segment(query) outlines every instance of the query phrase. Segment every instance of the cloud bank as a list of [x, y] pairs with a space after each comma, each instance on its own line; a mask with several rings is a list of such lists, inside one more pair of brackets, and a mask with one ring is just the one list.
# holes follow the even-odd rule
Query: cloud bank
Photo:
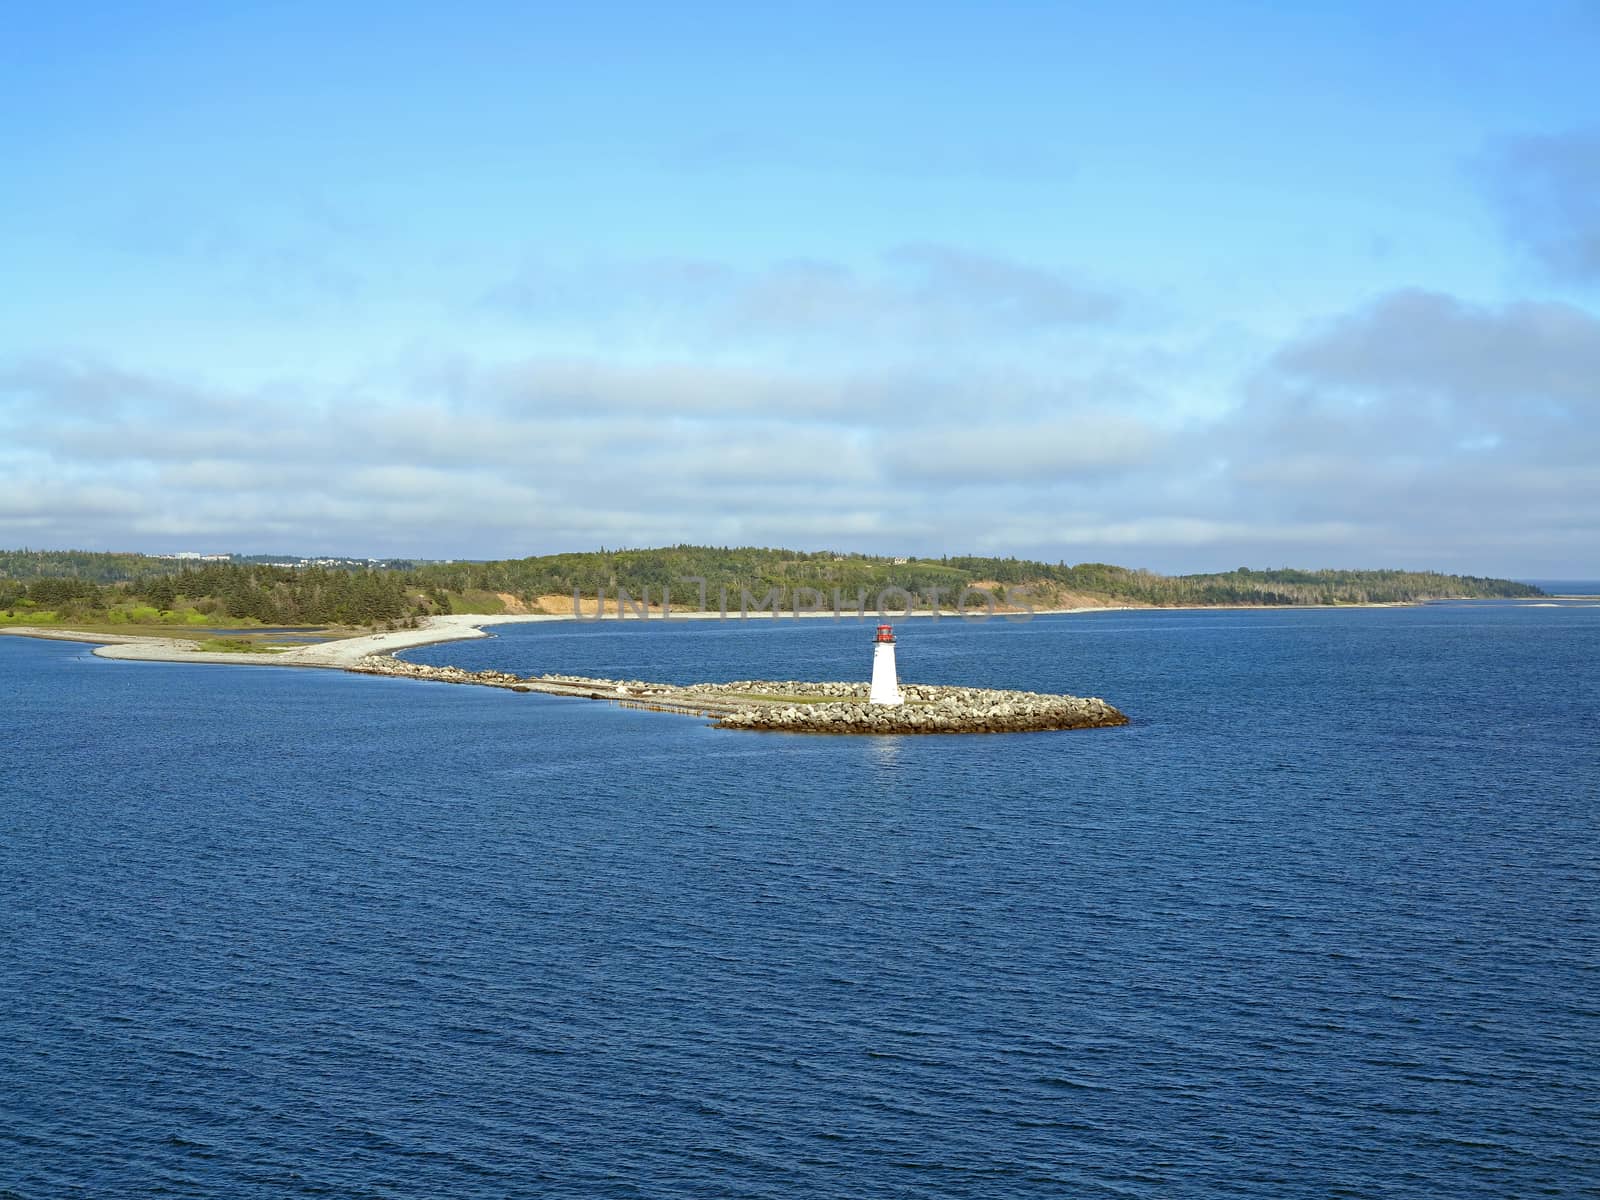
[[[1600, 528], [1600, 320], [1559, 302], [1474, 305], [1441, 293], [1402, 289], [1321, 322], [1259, 361], [1239, 383], [1239, 403], [1199, 419], [1165, 420], [1143, 386], [1106, 370], [1083, 376], [1038, 359], [1000, 369], [957, 353], [823, 371], [811, 364], [575, 355], [480, 358], [457, 354], [413, 364], [380, 385], [329, 391], [299, 380], [288, 403], [268, 389], [238, 392], [174, 374], [137, 373], [94, 359], [13, 361], [0, 374], [0, 541], [14, 544], [357, 552], [425, 556], [500, 556], [582, 547], [704, 541], [918, 553], [986, 551], [1196, 569], [1281, 562], [1550, 571], [1592, 558]], [[1044, 323], [1105, 320], [1060, 283], [945, 254], [936, 269], [987, 276], [964, 302], [963, 322], [998, 296]], [[904, 288], [885, 301], [889, 325], [947, 315], [943, 300], [919, 308]], [[738, 306], [771, 279], [743, 274], [727, 292]]]

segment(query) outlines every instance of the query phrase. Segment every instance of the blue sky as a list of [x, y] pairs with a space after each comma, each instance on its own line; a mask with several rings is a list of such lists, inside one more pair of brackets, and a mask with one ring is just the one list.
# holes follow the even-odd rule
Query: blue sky
[[1600, 7], [1590, 4], [1061, 5], [120, 5], [38, 6], [8, 14], [0, 67], [0, 545], [485, 556], [687, 541], [926, 553], [997, 552], [1185, 570], [1255, 565], [1401, 565], [1533, 575], [1600, 575]]

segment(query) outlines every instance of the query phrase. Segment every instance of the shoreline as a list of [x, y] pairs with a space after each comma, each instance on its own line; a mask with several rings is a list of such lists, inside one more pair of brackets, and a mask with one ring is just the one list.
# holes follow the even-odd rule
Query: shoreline
[[[0, 626], [0, 634], [93, 644], [96, 657], [125, 661], [349, 669], [366, 658], [421, 646], [493, 636], [485, 628], [505, 624], [556, 622], [582, 623], [699, 620], [794, 620], [795, 614], [765, 612], [723, 616], [717, 611], [690, 611], [642, 618], [637, 615], [589, 617], [546, 613], [451, 614], [428, 616], [418, 628], [361, 634], [274, 653], [200, 651], [195, 639], [106, 633], [37, 626]], [[1037, 611], [1031, 614], [1011, 614], [1012, 618], [1094, 612], [1145, 611], [1131, 606], [1091, 607]], [[798, 619], [832, 619], [838, 621], [877, 622], [879, 616], [825, 611], [800, 613]], [[934, 619], [933, 613], [894, 614], [893, 620]], [[949, 611], [938, 614], [938, 619], [971, 619]], [[1005, 619], [1006, 614], [997, 614], [988, 620]]]
[[16, 626], [0, 628], [0, 635], [93, 644], [96, 657], [126, 661], [348, 669], [364, 657], [424, 645], [490, 636], [481, 626], [524, 621], [565, 619], [538, 614], [455, 614], [430, 617], [418, 628], [355, 635], [275, 653], [202, 651], [193, 638], [129, 635], [40, 627]]
[[493, 636], [485, 630], [494, 625], [550, 622], [597, 623], [622, 621], [737, 620], [778, 620], [825, 619], [860, 622], [920, 620], [1011, 620], [1021, 622], [1033, 617], [1111, 612], [1224, 612], [1304, 609], [1417, 607], [1434, 601], [1414, 601], [1340, 605], [1308, 605], [1084, 606], [976, 616], [951, 611], [900, 613], [888, 615], [833, 611], [727, 614], [716, 611], [683, 611], [670, 614], [578, 616], [568, 613], [445, 614], [426, 617], [418, 628], [361, 634], [274, 653], [200, 651], [196, 640], [180, 637], [103, 633], [42, 626], [0, 626], [0, 635], [92, 644], [97, 657], [126, 661], [349, 670], [363, 659], [421, 646]]
[[[161, 663], [316, 668], [448, 684], [467, 684], [591, 700], [712, 720], [716, 728], [797, 734], [864, 735], [1011, 733], [1072, 730], [1127, 725], [1128, 716], [1099, 698], [937, 685], [904, 684], [904, 705], [870, 705], [867, 684], [750, 681], [682, 686], [641, 681], [553, 675], [521, 677], [497, 670], [473, 671], [415, 663], [393, 657], [393, 652], [415, 646], [487, 637], [485, 625], [576, 620], [559, 614], [453, 614], [428, 618], [419, 628], [360, 635], [274, 653], [235, 653], [197, 650], [197, 643], [185, 639], [14, 626], [2, 632], [50, 640], [89, 642], [96, 657]], [[720, 613], [679, 614], [698, 619], [723, 619]], [[768, 620], [782, 619], [783, 614], [764, 613]]]

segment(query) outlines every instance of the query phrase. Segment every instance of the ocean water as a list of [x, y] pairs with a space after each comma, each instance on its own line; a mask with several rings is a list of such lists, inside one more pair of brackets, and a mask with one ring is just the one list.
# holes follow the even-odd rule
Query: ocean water
[[1600, 580], [1532, 580], [1526, 581], [1539, 587], [1550, 595], [1600, 596]]
[[[1134, 718], [1126, 729], [996, 736], [837, 739], [718, 731], [697, 720], [540, 696], [307, 670], [108, 663], [71, 644], [0, 639], [0, 1198], [24, 1197], [1492, 1197], [1597, 1195], [1600, 1163], [1600, 606], [1479, 603], [1374, 610], [1112, 613], [1006, 622], [908, 621], [897, 628], [903, 678], [1098, 693]], [[865, 677], [869, 629], [826, 622], [504, 626], [490, 639], [412, 651], [418, 660], [665, 679]]]

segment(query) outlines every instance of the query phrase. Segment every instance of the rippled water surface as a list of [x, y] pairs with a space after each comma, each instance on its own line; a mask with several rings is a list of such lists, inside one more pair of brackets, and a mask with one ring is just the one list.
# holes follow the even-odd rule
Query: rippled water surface
[[[1135, 718], [1126, 729], [1004, 736], [834, 739], [717, 731], [692, 719], [546, 697], [308, 670], [111, 663], [70, 644], [0, 640], [0, 1196], [453, 1197], [1580, 1196], [1600, 1184], [1600, 751], [1600, 606], [1475, 603], [1392, 610], [1094, 614], [1017, 623], [907, 622], [898, 629], [903, 677], [1101, 694]], [[666, 679], [865, 677], [870, 651], [864, 626], [821, 622], [502, 626], [495, 638], [412, 651], [421, 661]]]

